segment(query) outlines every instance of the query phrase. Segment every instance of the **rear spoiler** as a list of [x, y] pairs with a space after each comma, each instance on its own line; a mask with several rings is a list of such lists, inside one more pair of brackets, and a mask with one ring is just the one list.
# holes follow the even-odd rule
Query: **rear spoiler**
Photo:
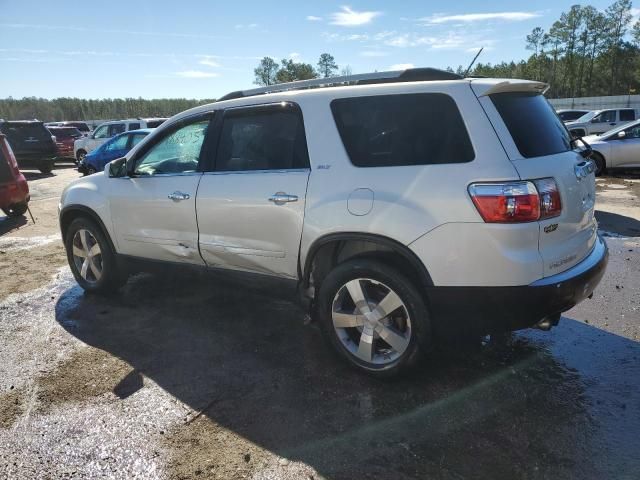
[[504, 80], [497, 83], [493, 80], [490, 84], [488, 81], [481, 79], [471, 80], [471, 86], [475, 94], [479, 97], [500, 93], [517, 92], [524, 92], [544, 94], [548, 90], [549, 86], [548, 84], [542, 82], [522, 80]]

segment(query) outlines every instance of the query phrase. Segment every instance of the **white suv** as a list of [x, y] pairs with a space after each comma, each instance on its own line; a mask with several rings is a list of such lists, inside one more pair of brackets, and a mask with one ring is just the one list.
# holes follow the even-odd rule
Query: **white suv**
[[592, 162], [582, 157], [589, 152], [575, 150], [568, 132], [543, 96], [544, 84], [517, 80], [466, 79], [430, 68], [308, 81], [232, 93], [216, 103], [189, 110], [170, 119], [123, 158], [110, 163], [102, 173], [73, 181], [61, 196], [60, 223], [71, 269], [79, 284], [87, 291], [104, 291], [121, 286], [132, 266], [160, 261], [265, 274], [297, 281], [310, 303], [312, 315], [337, 351], [352, 364], [377, 375], [393, 374], [414, 363], [437, 339], [454, 334], [483, 334], [536, 326], [547, 329], [558, 322], [560, 314], [592, 294], [603, 274], [609, 256], [594, 219], [595, 182]]
[[143, 128], [156, 128], [164, 122], [167, 118], [139, 118], [137, 119], [110, 121], [100, 124], [90, 135], [80, 138], [74, 142], [74, 157], [78, 163], [82, 162], [85, 156], [114, 136], [127, 131], [136, 130]]

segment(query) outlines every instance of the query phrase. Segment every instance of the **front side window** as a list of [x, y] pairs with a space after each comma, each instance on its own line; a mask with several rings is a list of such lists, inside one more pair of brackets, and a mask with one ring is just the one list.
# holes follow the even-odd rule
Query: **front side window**
[[537, 93], [521, 92], [508, 92], [490, 95], [491, 100], [500, 115], [521, 155], [525, 158], [537, 157], [560, 153], [571, 150], [571, 139], [570, 134], [549, 103], [543, 95]]
[[136, 162], [135, 175], [144, 176], [162, 174], [173, 174], [188, 173], [197, 171], [202, 147], [210, 120], [206, 119], [187, 124], [181, 127], [166, 136], [144, 153], [142, 157]]
[[620, 120], [623, 121], [631, 121], [635, 120], [635, 111], [631, 109], [627, 109], [623, 110], [620, 110]]
[[596, 115], [592, 121], [592, 123], [611, 123], [616, 121], [616, 111], [614, 110], [609, 110], [611, 111], [606, 111], [599, 113], [601, 114]]
[[126, 146], [128, 141], [128, 137], [127, 135], [123, 135], [111, 141], [107, 146], [105, 150], [110, 151], [121, 150], [126, 149]]
[[260, 107], [226, 111], [216, 158], [216, 171], [226, 171], [277, 170], [286, 169], [309, 168], [309, 162], [306, 141], [301, 113], [297, 107], [288, 104], [270, 107]]
[[118, 134], [125, 132], [126, 128], [125, 124], [123, 123], [118, 123], [120, 124], [115, 124], [109, 125], [109, 137], [112, 137]]
[[640, 125], [635, 125], [632, 127], [630, 127], [624, 130], [625, 134], [624, 139], [636, 139], [640, 138]]
[[104, 125], [95, 130], [94, 137], [96, 139], [110, 138], [109, 137], [109, 126], [105, 125]]
[[375, 167], [421, 165], [471, 162], [475, 156], [471, 142], [459, 111], [453, 99], [448, 95], [437, 93], [421, 93], [347, 98], [334, 100], [330, 106], [343, 143], [351, 161], [356, 167]]

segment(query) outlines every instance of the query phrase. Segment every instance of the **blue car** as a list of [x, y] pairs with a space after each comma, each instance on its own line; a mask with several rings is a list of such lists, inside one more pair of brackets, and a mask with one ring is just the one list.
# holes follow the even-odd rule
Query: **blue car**
[[149, 128], [129, 131], [117, 135], [102, 145], [85, 156], [84, 160], [78, 165], [78, 171], [88, 175], [104, 170], [105, 165], [113, 160], [124, 156], [136, 145], [150, 133], [154, 130]]

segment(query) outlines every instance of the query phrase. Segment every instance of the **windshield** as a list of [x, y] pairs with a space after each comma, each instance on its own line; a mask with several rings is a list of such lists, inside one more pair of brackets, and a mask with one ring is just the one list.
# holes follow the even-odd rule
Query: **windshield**
[[574, 121], [583, 123], [585, 122], [589, 122], [597, 113], [597, 111], [591, 111], [580, 117], [576, 120]]

